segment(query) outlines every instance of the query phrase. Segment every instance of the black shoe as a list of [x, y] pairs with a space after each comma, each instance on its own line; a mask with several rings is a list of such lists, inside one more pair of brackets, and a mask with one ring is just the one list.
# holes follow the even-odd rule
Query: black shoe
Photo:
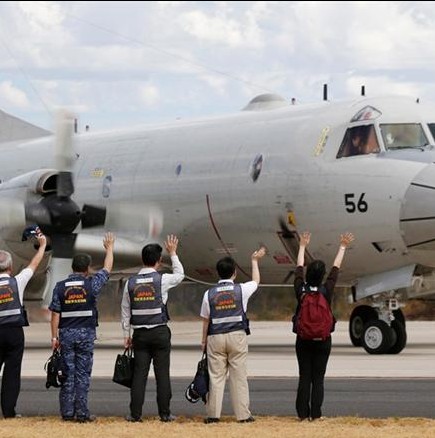
[[239, 420], [238, 423], [248, 423], [255, 422], [255, 418], [252, 416], [251, 416], [247, 418], [242, 420]]
[[177, 417], [171, 414], [167, 415], [164, 415], [160, 416], [160, 421], [165, 422], [172, 422], [176, 420], [177, 418]]
[[97, 418], [95, 415], [91, 415], [88, 417], [77, 417], [77, 422], [80, 423], [86, 423], [95, 422]]
[[129, 415], [125, 417], [126, 421], [131, 422], [140, 422], [140, 423], [142, 422], [142, 418], [138, 417], [134, 417], [130, 415]]
[[64, 421], [68, 421], [72, 422], [70, 421], [75, 421], [75, 417], [62, 417], [62, 420]]
[[220, 419], [215, 417], [208, 417], [204, 419], [204, 423], [207, 424], [216, 423], [220, 422]]
[[17, 419], [22, 418], [22, 414], [15, 414], [12, 416], [4, 416], [5, 419], [15, 418]]

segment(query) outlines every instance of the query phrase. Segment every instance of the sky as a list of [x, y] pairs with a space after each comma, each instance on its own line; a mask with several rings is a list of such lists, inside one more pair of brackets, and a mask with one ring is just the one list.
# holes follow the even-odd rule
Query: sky
[[406, 95], [435, 102], [435, 2], [427, 1], [380, 2], [206, 1], [115, 1], [111, 2], [41, 1], [16, 2], [0, 1], [0, 109], [44, 128], [52, 129], [52, 115], [58, 107], [69, 107], [78, 116], [80, 132], [86, 124], [95, 131], [237, 112], [256, 96], [265, 93], [276, 93], [289, 100], [294, 96], [298, 105], [322, 100], [322, 85], [328, 83], [330, 100], [348, 99], [358, 96], [364, 84], [367, 96]]

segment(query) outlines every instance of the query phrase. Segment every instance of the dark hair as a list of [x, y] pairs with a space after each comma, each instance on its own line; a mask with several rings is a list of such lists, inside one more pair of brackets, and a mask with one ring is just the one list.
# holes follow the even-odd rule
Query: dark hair
[[91, 264], [92, 260], [91, 256], [87, 254], [81, 253], [83, 254], [78, 254], [73, 257], [72, 264], [72, 268], [73, 272], [78, 272], [82, 273], [86, 272]]
[[158, 244], [147, 244], [149, 245], [144, 246], [142, 250], [142, 260], [144, 265], [147, 266], [154, 266], [156, 263], [160, 261], [163, 248]]
[[360, 144], [362, 145], [366, 145], [368, 141], [368, 138], [370, 133], [371, 125], [364, 125], [360, 126], [354, 127], [350, 129], [351, 137], [351, 139], [355, 139], [357, 137], [361, 138], [360, 139]]
[[309, 264], [307, 268], [306, 275], [306, 282], [311, 286], [315, 287], [319, 287], [321, 284], [326, 271], [325, 263], [320, 260], [315, 260]]
[[236, 264], [234, 259], [230, 257], [224, 257], [218, 261], [216, 265], [216, 269], [220, 278], [223, 279], [227, 279], [231, 278], [234, 273], [236, 268]]

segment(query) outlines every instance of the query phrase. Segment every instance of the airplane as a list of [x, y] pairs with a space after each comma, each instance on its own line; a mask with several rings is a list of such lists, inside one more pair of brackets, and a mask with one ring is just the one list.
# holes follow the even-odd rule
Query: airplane
[[51, 240], [44, 262], [25, 291], [25, 299], [49, 302], [53, 284], [68, 273], [73, 251], [84, 251], [101, 256], [101, 238], [105, 227], [116, 232], [114, 279], [135, 271], [140, 264], [140, 249], [147, 241], [162, 241], [165, 234], [177, 234], [180, 239], [179, 253], [189, 280], [206, 283], [214, 282], [214, 268], [217, 258], [227, 253], [237, 261], [240, 282], [249, 278], [250, 254], [253, 248], [264, 245], [268, 252], [261, 265], [262, 284], [289, 287], [296, 264], [300, 231], [309, 230], [312, 234], [308, 259], [333, 260], [341, 233], [351, 230], [357, 238], [345, 258], [339, 284], [351, 287], [354, 302], [366, 302], [354, 308], [349, 323], [351, 344], [362, 347], [370, 354], [397, 354], [405, 348], [407, 339], [405, 317], [400, 307], [406, 299], [435, 297], [435, 107], [410, 98], [397, 97], [359, 98], [348, 101], [325, 101], [309, 104], [291, 104], [276, 94], [263, 94], [252, 99], [242, 110], [230, 115], [95, 133], [72, 134], [72, 116], [64, 114], [56, 135], [0, 111], [0, 150], [3, 164], [0, 174], [0, 247], [12, 252], [16, 269], [24, 267], [34, 252], [32, 239], [22, 242], [23, 229], [30, 224], [38, 224]]

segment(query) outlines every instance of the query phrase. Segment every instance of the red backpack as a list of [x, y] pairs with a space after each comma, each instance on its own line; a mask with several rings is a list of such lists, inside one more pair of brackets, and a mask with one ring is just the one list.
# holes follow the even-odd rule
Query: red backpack
[[296, 332], [303, 340], [325, 340], [330, 336], [334, 323], [333, 315], [329, 304], [326, 298], [322, 292], [319, 290], [316, 292], [311, 292], [305, 293], [301, 300], [300, 306], [296, 321]]

